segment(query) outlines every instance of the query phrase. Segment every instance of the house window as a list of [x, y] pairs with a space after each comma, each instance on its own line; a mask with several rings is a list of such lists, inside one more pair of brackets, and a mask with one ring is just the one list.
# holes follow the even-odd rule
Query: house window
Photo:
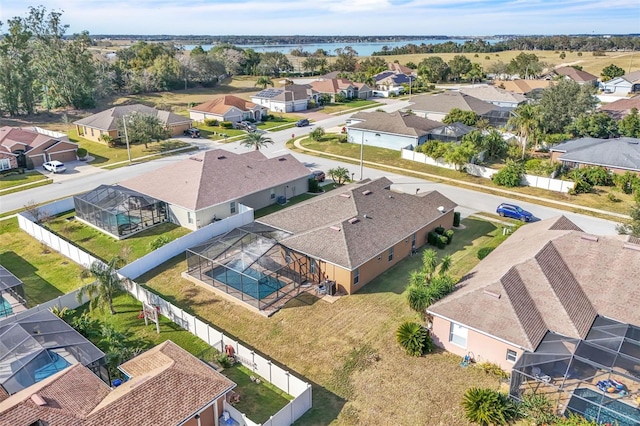
[[506, 360], [510, 362], [515, 363], [517, 359], [517, 352], [509, 349], [507, 349], [506, 358]]
[[187, 214], [188, 223], [191, 224], [193, 223], [193, 219], [192, 212], [188, 211]]
[[232, 214], [236, 213], [236, 203], [237, 202], [233, 201], [231, 202], [230, 203], [230, 213]]
[[5, 170], [7, 170], [11, 168], [10, 159], [0, 159], [0, 171]]
[[313, 275], [315, 275], [317, 271], [317, 263], [315, 259], [310, 259], [310, 273]]
[[359, 268], [357, 268], [354, 270], [353, 279], [353, 284], [356, 285], [359, 283]]
[[467, 340], [468, 330], [467, 328], [457, 324], [451, 322], [450, 333], [450, 337], [449, 341], [454, 344], [463, 348], [466, 348], [467, 344]]
[[394, 250], [393, 247], [391, 247], [388, 252], [388, 261], [392, 261], [393, 259]]
[[90, 129], [91, 136], [94, 136], [94, 130], [95, 129], [91, 128]]
[[415, 232], [412, 236], [412, 248], [415, 248], [416, 246], [416, 234]]
[[270, 199], [275, 199], [275, 190], [273, 187], [270, 191]]

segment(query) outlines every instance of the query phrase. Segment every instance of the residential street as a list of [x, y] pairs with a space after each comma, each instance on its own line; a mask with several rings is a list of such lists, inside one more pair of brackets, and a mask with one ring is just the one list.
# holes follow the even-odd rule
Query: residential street
[[[616, 222], [568, 212], [558, 209], [540, 206], [533, 203], [515, 200], [462, 188], [382, 171], [364, 167], [362, 178], [373, 178], [385, 176], [395, 182], [394, 189], [410, 193], [438, 190], [459, 205], [458, 210], [465, 216], [477, 212], [495, 213], [496, 206], [502, 202], [512, 202], [532, 212], [536, 218], [543, 219], [564, 214], [587, 232], [598, 234], [616, 234], [615, 228]], [[192, 152], [110, 170], [102, 170], [91, 173], [81, 174], [76, 178], [68, 178], [49, 185], [35, 188], [0, 197], [0, 213], [18, 210], [31, 201], [39, 203], [66, 197], [92, 189], [102, 184], [111, 184], [140, 175], [155, 169], [191, 156]], [[285, 142], [290, 139], [292, 134], [297, 137], [306, 135], [316, 127], [321, 126], [326, 129], [342, 125], [351, 114], [345, 114], [319, 121], [310, 126], [279, 131], [270, 134], [274, 144], [262, 150], [269, 158], [287, 152], [284, 146]], [[339, 166], [347, 167], [357, 181], [360, 177], [360, 166], [298, 153], [292, 153], [309, 168], [326, 170]], [[220, 148], [235, 152], [244, 152], [248, 150], [238, 142], [223, 144], [212, 142], [205, 144], [211, 148]], [[395, 111], [409, 104], [405, 100], [373, 107], [371, 110], [382, 109], [388, 112]], [[184, 139], [192, 142], [192, 139]]]

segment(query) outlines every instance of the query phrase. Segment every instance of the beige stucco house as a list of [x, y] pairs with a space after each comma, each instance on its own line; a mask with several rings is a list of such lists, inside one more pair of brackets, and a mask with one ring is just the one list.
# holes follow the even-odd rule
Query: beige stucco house
[[189, 110], [190, 118], [195, 121], [202, 122], [206, 119], [214, 119], [221, 122], [224, 121], [237, 122], [247, 120], [261, 121], [263, 117], [268, 114], [267, 108], [263, 106], [232, 95], [226, 95], [195, 106]]
[[77, 160], [76, 152], [78, 145], [70, 141], [65, 134], [53, 132], [38, 128], [20, 128], [5, 126], [0, 128], [0, 170], [6, 170], [17, 167], [38, 167], [46, 162], [55, 160], [65, 162]]

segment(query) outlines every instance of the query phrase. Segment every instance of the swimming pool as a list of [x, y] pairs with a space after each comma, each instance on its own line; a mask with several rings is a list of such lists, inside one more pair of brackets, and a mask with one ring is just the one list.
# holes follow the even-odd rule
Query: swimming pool
[[[241, 260], [233, 260], [226, 265], [229, 267], [220, 266], [207, 272], [208, 276], [248, 295], [256, 299], [263, 299], [286, 285], [287, 284], [275, 278], [250, 267], [247, 269]], [[243, 270], [242, 274], [237, 270]]]
[[5, 317], [13, 314], [13, 310], [11, 304], [6, 300], [2, 297], [0, 295], [0, 317]]
[[[575, 389], [567, 407], [571, 411], [584, 416], [588, 419], [597, 421], [600, 423], [607, 423], [616, 424], [620, 426], [636, 426], [640, 425], [640, 410], [637, 408], [587, 388], [579, 388]], [[598, 404], [602, 406], [598, 417]]]

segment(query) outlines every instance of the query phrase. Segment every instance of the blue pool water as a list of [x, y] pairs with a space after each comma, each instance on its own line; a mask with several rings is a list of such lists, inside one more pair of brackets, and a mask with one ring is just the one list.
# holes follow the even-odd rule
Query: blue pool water
[[[640, 409], [616, 400], [593, 390], [585, 388], [579, 388], [574, 391], [568, 405], [568, 410], [575, 412], [591, 420], [595, 420], [602, 424], [603, 423], [617, 424], [619, 426], [636, 426], [640, 425]], [[602, 408], [598, 418], [598, 404], [602, 397]], [[584, 399], [576, 397], [579, 396]]]
[[138, 224], [142, 221], [139, 217], [135, 216], [129, 216], [121, 213], [116, 216], [117, 224], [120, 225], [132, 223], [133, 224]]
[[263, 299], [286, 285], [285, 283], [277, 279], [252, 268], [245, 268], [242, 274], [231, 268], [241, 270], [245, 267], [240, 260], [228, 262], [229, 269], [221, 266], [207, 272], [207, 275], [216, 280], [232, 287], [256, 299]]
[[70, 363], [58, 354], [52, 351], [47, 351], [52, 361], [48, 363], [39, 368], [34, 371], [34, 376], [36, 383], [62, 370], [70, 365]]
[[0, 317], [5, 317], [10, 315], [13, 314], [13, 310], [11, 304], [8, 302], [2, 297], [0, 297]]

